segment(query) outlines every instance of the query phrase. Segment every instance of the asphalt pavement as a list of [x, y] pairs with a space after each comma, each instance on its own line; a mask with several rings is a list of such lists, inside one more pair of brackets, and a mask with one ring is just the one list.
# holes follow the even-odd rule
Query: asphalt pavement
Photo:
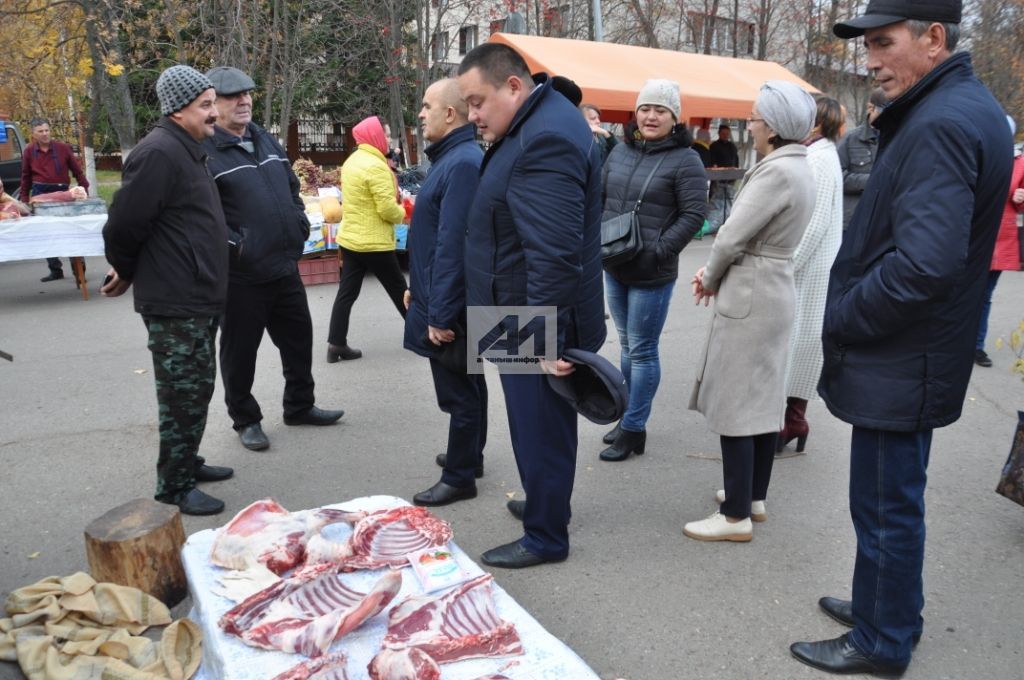
[[[685, 408], [711, 311], [693, 306], [686, 284], [678, 285], [661, 341], [662, 381], [648, 426], [647, 454], [616, 464], [597, 460], [604, 428], [582, 420], [568, 561], [521, 571], [495, 571], [496, 580], [549, 630], [576, 651], [603, 679], [654, 680], [685, 678], [825, 678], [790, 658], [789, 643], [837, 636], [845, 630], [816, 609], [820, 595], [849, 596], [855, 544], [847, 506], [849, 427], [829, 415], [819, 400], [807, 409], [811, 427], [806, 454], [777, 460], [767, 504], [769, 517], [749, 544], [702, 543], [682, 536], [683, 523], [711, 514], [721, 477], [717, 437], [708, 431], [701, 416]], [[0, 349], [14, 355], [13, 364], [0, 360], [0, 519], [0, 594], [50, 576], [87, 570], [82, 533], [88, 522], [125, 501], [153, 495], [157, 446], [155, 392], [144, 326], [132, 306], [131, 295], [108, 300], [95, 293], [106, 267], [101, 258], [87, 258], [92, 299], [84, 302], [71, 280], [40, 284], [44, 261], [0, 263]], [[347, 411], [340, 424], [329, 427], [286, 427], [282, 420], [280, 359], [268, 338], [261, 348], [254, 392], [262, 406], [271, 449], [257, 454], [243, 449], [231, 427], [218, 383], [201, 452], [211, 464], [234, 466], [235, 478], [203, 488], [227, 502], [227, 512], [214, 518], [184, 517], [186, 534], [220, 525], [252, 501], [268, 496], [296, 511], [374, 493], [410, 498], [440, 478], [433, 456], [443, 449], [448, 421], [437, 409], [426, 361], [401, 348], [402, 322], [377, 281], [369, 277], [353, 310], [350, 344], [363, 350], [363, 359], [329, 365], [325, 361], [327, 327], [336, 284], [307, 288], [315, 328], [314, 365], [318, 405]], [[1024, 509], [993, 493], [1024, 399], [1024, 384], [1011, 370], [1014, 357], [1009, 350], [994, 351], [994, 368], [975, 368], [961, 421], [934, 434], [928, 492], [925, 633], [905, 678], [911, 680], [1024, 678], [1024, 596]], [[503, 507], [510, 496], [522, 499], [497, 375], [490, 374], [490, 434], [478, 498], [436, 510], [453, 528], [456, 542], [472, 556], [521, 536], [521, 528]], [[996, 289], [989, 336], [1007, 335], [1024, 317], [1024, 277], [1007, 272]], [[711, 240], [689, 245], [680, 261], [683, 282], [706, 260]], [[604, 355], [617, 363], [618, 347], [611, 321]], [[0, 677], [22, 677], [13, 664], [0, 663]]]

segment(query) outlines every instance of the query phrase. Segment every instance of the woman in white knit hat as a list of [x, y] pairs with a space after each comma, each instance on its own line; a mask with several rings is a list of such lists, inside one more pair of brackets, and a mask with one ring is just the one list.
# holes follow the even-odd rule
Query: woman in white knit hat
[[717, 234], [706, 265], [698, 270], [691, 281], [695, 302], [708, 305], [714, 297], [713, 314], [689, 407], [704, 414], [710, 430], [720, 435], [723, 463], [724, 489], [716, 494], [721, 509], [706, 519], [685, 524], [684, 533], [691, 538], [712, 541], [749, 541], [752, 537], [752, 522], [767, 519], [765, 501], [785, 405], [785, 378], [789, 341], [794, 319], [795, 298], [792, 258], [811, 216], [815, 199], [814, 180], [803, 143], [814, 125], [816, 106], [811, 96], [791, 82], [769, 81], [762, 87], [748, 122], [756, 150], [765, 157], [747, 172], [731, 213]]
[[621, 349], [621, 368], [629, 388], [629, 406], [620, 423], [604, 437], [604, 442], [611, 445], [599, 455], [605, 461], [623, 461], [633, 453], [644, 454], [646, 442], [646, 424], [660, 379], [659, 341], [678, 273], [678, 254], [701, 228], [706, 214], [707, 180], [702, 161], [691, 147], [692, 140], [686, 126], [681, 123], [679, 83], [667, 80], [647, 80], [636, 99], [636, 119], [625, 128], [625, 142], [612, 149], [604, 165], [604, 221], [629, 212], [643, 199], [637, 210], [642, 247], [632, 259], [605, 267], [605, 284], [608, 306], [617, 330]]

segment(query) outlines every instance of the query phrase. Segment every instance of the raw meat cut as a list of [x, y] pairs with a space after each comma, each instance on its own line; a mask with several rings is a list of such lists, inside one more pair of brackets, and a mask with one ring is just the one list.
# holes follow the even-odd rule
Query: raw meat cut
[[399, 567], [407, 565], [409, 553], [447, 543], [452, 537], [451, 527], [422, 507], [403, 506], [374, 512], [356, 522], [350, 540], [351, 556], [341, 558], [341, 570], [348, 571], [363, 569], [375, 569], [387, 566]]
[[346, 672], [347, 658], [343, 652], [335, 652], [300, 664], [276, 676], [271, 680], [349, 680]]
[[395, 650], [386, 648], [380, 651], [371, 661], [367, 668], [370, 680], [439, 680], [441, 676], [440, 666], [428, 655], [414, 646]]
[[524, 650], [514, 624], [501, 620], [496, 611], [491, 587], [493, 576], [485, 574], [439, 597], [421, 596], [407, 598], [393, 608], [389, 614], [388, 631], [381, 646], [387, 648], [418, 647], [439, 663], [448, 663], [474, 657], [491, 657], [523, 654]]
[[256, 563], [243, 570], [224, 570], [218, 576], [218, 586], [210, 589], [215, 593], [235, 603], [241, 602], [253, 594], [268, 587], [281, 579], [263, 565]]
[[240, 512], [220, 530], [211, 550], [211, 562], [216, 565], [232, 569], [243, 570], [255, 562], [264, 563], [274, 574], [281, 575], [304, 562], [307, 542], [326, 525], [339, 522], [353, 524], [365, 516], [365, 512], [352, 512], [328, 508], [322, 508], [291, 513], [270, 498], [255, 502]]
[[226, 632], [237, 636], [251, 646], [300, 653], [313, 658], [323, 655], [334, 641], [357, 627], [365, 620], [379, 613], [394, 599], [401, 587], [402, 576], [400, 571], [389, 571], [378, 581], [370, 592], [365, 594], [352, 590], [341, 580], [337, 565], [324, 564], [304, 568], [292, 577], [282, 580], [251, 596], [222, 616], [218, 624]]

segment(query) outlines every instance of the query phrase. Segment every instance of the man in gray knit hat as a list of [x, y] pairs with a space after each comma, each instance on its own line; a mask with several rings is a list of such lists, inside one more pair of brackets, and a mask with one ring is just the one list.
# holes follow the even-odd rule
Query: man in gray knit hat
[[206, 465], [198, 452], [216, 379], [215, 334], [226, 296], [228, 273], [228, 233], [216, 186], [206, 167], [207, 154], [200, 142], [212, 135], [218, 115], [213, 85], [204, 75], [188, 66], [177, 65], [164, 70], [155, 85], [163, 116], [153, 130], [135, 147], [125, 163], [121, 188], [115, 195], [103, 233], [107, 260], [113, 265], [100, 291], [107, 297], [118, 297], [134, 284], [134, 304], [148, 330], [157, 392], [160, 442], [155, 500], [178, 506], [184, 514], [201, 515], [220, 513], [225, 503], [196, 489], [196, 483], [226, 480], [234, 474], [230, 468]]

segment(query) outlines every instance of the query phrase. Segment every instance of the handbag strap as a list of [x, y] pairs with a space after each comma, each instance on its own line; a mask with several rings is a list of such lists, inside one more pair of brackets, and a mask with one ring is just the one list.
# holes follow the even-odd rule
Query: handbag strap
[[667, 153], [663, 153], [646, 179], [643, 185], [633, 210], [638, 212], [650, 183], [662, 164], [666, 159], [668, 155]]

